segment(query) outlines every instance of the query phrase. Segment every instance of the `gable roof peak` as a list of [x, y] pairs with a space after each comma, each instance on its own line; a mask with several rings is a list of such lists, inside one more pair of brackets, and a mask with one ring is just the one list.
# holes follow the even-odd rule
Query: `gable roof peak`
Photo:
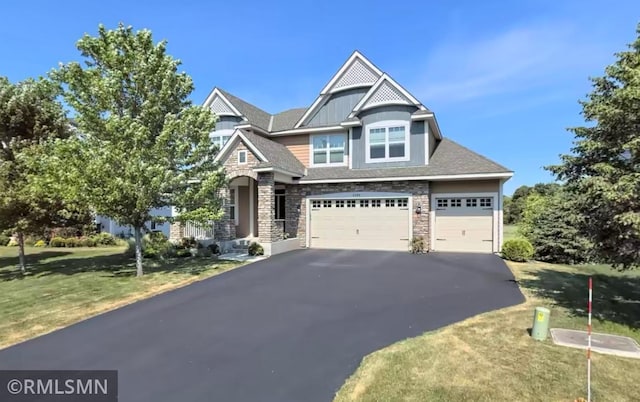
[[347, 60], [343, 64], [321, 91], [319, 95], [324, 95], [328, 93], [360, 86], [366, 86], [371, 85], [384, 73], [359, 51], [355, 50]]
[[224, 91], [217, 87], [214, 87], [213, 89], [206, 99], [203, 105], [209, 108], [217, 115], [222, 115], [242, 117], [242, 114], [230, 100], [226, 95]]

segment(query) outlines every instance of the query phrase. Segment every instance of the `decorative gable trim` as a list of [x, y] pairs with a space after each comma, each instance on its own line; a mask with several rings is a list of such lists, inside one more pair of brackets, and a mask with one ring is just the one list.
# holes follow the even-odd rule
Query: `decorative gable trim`
[[204, 106], [209, 108], [217, 115], [225, 115], [230, 116], [245, 117], [237, 109], [218, 89], [219, 88], [214, 88], [205, 101]]
[[332, 93], [353, 88], [370, 86], [374, 84], [383, 73], [363, 56], [356, 52], [347, 62], [322, 91], [321, 94]]
[[355, 51], [325, 86], [320, 93], [320, 95], [307, 110], [294, 126], [294, 128], [298, 128], [305, 123], [307, 119], [314, 115], [317, 111], [329, 98], [332, 93], [354, 88], [371, 86], [383, 75], [382, 71], [378, 68], [359, 52]]
[[216, 156], [213, 162], [218, 162], [226, 158], [229, 153], [234, 149], [239, 141], [242, 141], [249, 150], [262, 162], [269, 162], [262, 152], [250, 141], [248, 139], [240, 130], [236, 129], [232, 136], [222, 148]]
[[385, 73], [378, 80], [358, 103], [348, 117], [349, 118], [356, 117], [359, 112], [375, 107], [386, 105], [409, 105], [417, 107], [421, 110], [426, 110], [426, 108], [412, 95], [402, 87], [398, 83]]

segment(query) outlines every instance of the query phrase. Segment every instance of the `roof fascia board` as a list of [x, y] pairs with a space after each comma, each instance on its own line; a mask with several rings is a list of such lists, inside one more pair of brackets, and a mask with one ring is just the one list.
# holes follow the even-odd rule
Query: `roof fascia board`
[[271, 136], [279, 136], [300, 134], [313, 133], [329, 132], [338, 131], [344, 131], [345, 127], [340, 125], [335, 126], [331, 126], [310, 128], [303, 128], [287, 130], [268, 134]]
[[487, 173], [471, 174], [449, 175], [417, 176], [408, 176], [368, 178], [329, 179], [315, 180], [301, 180], [299, 184], [312, 184], [333, 183], [356, 182], [371, 182], [392, 181], [405, 180], [409, 181], [420, 180], [438, 181], [451, 180], [480, 179], [503, 178], [509, 178], [513, 176], [514, 172], [505, 172], [501, 173]]

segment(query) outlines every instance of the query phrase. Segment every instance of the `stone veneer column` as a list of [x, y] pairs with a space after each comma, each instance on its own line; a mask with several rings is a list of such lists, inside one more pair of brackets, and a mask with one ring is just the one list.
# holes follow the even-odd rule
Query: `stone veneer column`
[[275, 184], [273, 172], [264, 172], [258, 174], [258, 222], [259, 242], [266, 243], [270, 243], [278, 240], [278, 231], [275, 225], [275, 211], [274, 207], [275, 201]]
[[178, 240], [183, 238], [184, 236], [184, 227], [180, 222], [170, 223], [170, 230], [169, 239], [172, 240]]
[[[217, 240], [233, 240], [235, 237], [235, 221], [231, 220], [230, 218], [228, 205], [230, 200], [229, 201], [230, 192], [228, 187], [225, 187], [220, 190], [220, 195], [224, 202], [224, 208], [223, 206], [224, 213], [223, 217], [219, 221], [214, 223], [214, 238]], [[238, 208], [236, 205], [236, 214]]]
[[[411, 211], [413, 224], [413, 237], [422, 236], [424, 239], [425, 250], [430, 250], [430, 233], [429, 229], [430, 223], [430, 195], [427, 189], [426, 193], [419, 190], [418, 194], [413, 194], [413, 211]], [[416, 208], [419, 203], [421, 206], [421, 214], [416, 214]]]

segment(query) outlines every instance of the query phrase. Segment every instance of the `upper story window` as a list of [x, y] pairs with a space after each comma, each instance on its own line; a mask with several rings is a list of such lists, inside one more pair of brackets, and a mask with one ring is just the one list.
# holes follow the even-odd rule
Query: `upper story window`
[[213, 144], [217, 146], [219, 151], [225, 144], [226, 144], [231, 137], [233, 133], [233, 130], [220, 130], [210, 133], [210, 137]]
[[238, 164], [246, 164], [247, 162], [247, 151], [245, 150], [239, 150], [238, 153]]
[[366, 126], [366, 143], [367, 147], [366, 162], [368, 163], [394, 161], [409, 161], [409, 123], [404, 121], [383, 121]]
[[329, 134], [327, 135], [313, 135], [311, 144], [312, 162], [311, 166], [341, 165], [345, 165], [346, 134]]

